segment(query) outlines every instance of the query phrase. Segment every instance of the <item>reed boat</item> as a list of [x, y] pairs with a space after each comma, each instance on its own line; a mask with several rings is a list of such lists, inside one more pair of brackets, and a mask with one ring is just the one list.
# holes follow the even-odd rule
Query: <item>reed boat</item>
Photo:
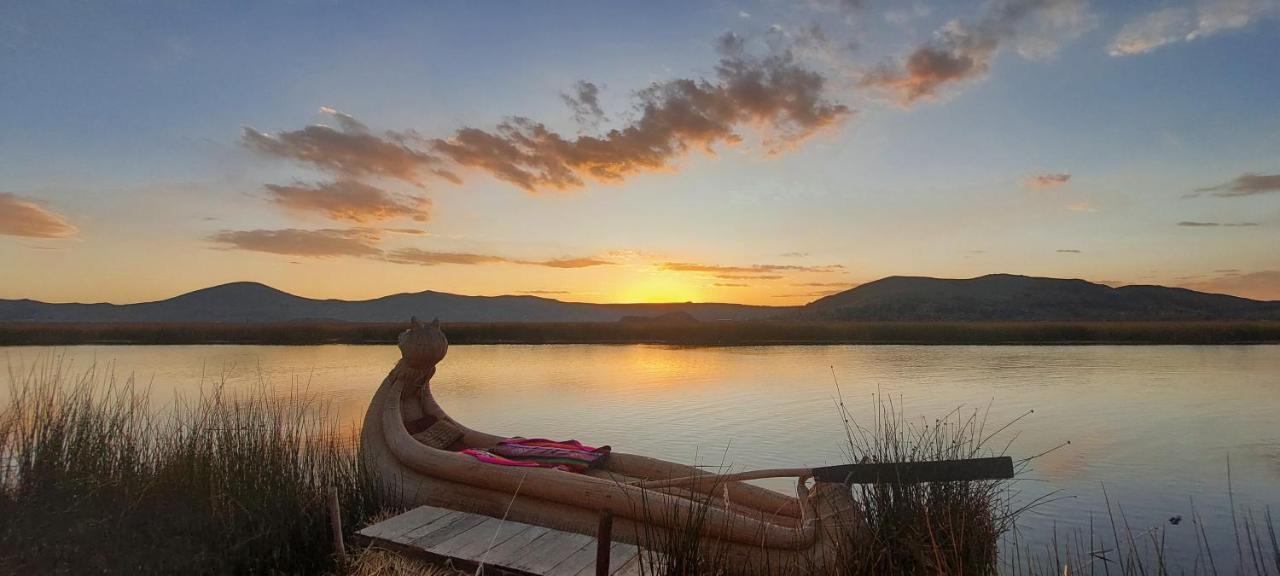
[[481, 461], [462, 450], [494, 448], [507, 438], [468, 428], [450, 417], [432, 396], [431, 380], [449, 345], [437, 321], [424, 324], [414, 320], [397, 341], [402, 356], [377, 390], [367, 412], [361, 437], [363, 454], [391, 497], [404, 507], [430, 505], [590, 535], [595, 533], [603, 511], [613, 514], [613, 539], [654, 549], [670, 538], [687, 538], [696, 518], [699, 539], [717, 554], [723, 554], [734, 573], [746, 575], [781, 566], [805, 567], [816, 573], [835, 565], [862, 520], [848, 484], [815, 480], [802, 472], [772, 471], [772, 476], [797, 476], [797, 496], [790, 496], [739, 481], [744, 477], [715, 475], [691, 466], [640, 455], [610, 452], [600, 465], [579, 473], [547, 468], [503, 466]]

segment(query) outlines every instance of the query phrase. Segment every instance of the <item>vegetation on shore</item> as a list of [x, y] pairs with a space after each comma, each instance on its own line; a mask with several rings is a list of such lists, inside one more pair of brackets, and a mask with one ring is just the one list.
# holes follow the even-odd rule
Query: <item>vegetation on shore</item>
[[162, 414], [152, 411], [146, 392], [92, 371], [78, 378], [66, 373], [64, 363], [50, 360], [22, 374], [11, 373], [12, 395], [0, 418], [0, 572], [13, 574], [160, 573], [203, 574], [250, 573], [323, 573], [337, 569], [326, 503], [330, 493], [337, 493], [346, 528], [355, 527], [382, 507], [380, 487], [366, 472], [350, 444], [350, 435], [338, 434], [319, 407], [298, 397], [275, 398], [262, 394], [247, 398], [227, 398], [214, 390], [193, 403], [178, 403]]
[[[1129, 344], [1207, 344], [1280, 343], [1280, 321], [1093, 321], [1065, 322], [865, 322], [803, 321], [722, 321], [687, 323], [447, 323], [451, 344], [549, 344], [646, 343], [680, 345], [859, 344], [1057, 344], [1076, 343]], [[336, 343], [357, 344], [393, 344], [404, 323], [355, 323], [319, 322], [275, 324], [154, 324], [0, 323], [0, 345], [148, 344], [245, 344], [300, 345]]]

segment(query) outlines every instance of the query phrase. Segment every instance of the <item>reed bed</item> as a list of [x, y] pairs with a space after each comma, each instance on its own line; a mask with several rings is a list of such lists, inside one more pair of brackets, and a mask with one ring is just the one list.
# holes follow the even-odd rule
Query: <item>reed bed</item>
[[[1067, 343], [1172, 344], [1280, 343], [1280, 321], [1069, 321], [1023, 322], [985, 321], [961, 322], [855, 322], [763, 320], [759, 321], [712, 321], [683, 324], [601, 322], [587, 323], [446, 323], [451, 344], [552, 344], [645, 343], [683, 345], [831, 344], [836, 343], [882, 344], [1062, 344]], [[0, 345], [139, 344], [250, 344], [291, 345], [339, 343], [354, 344], [389, 344], [405, 327], [404, 323], [312, 323], [254, 324], [211, 323], [197, 324], [158, 324], [0, 323]]]
[[0, 420], [0, 572], [66, 574], [101, 573], [320, 573], [338, 569], [343, 562], [334, 553], [325, 498], [337, 493], [345, 527], [354, 527], [383, 506], [379, 486], [362, 465], [348, 438], [328, 424], [323, 408], [296, 395], [276, 399], [264, 393], [238, 398], [226, 397], [215, 388], [192, 403], [178, 403], [160, 414], [152, 410], [145, 391], [93, 370], [74, 378], [63, 361], [49, 360], [23, 373], [10, 372], [11, 394]]

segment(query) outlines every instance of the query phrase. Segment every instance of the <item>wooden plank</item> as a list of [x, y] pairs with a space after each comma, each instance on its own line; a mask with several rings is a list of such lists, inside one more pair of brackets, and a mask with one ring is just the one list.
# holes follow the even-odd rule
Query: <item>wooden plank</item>
[[822, 481], [850, 484], [907, 483], [984, 480], [1013, 478], [1014, 473], [1012, 459], [1006, 456], [1002, 457], [922, 462], [853, 464], [813, 468], [813, 478]]
[[594, 547], [595, 539], [589, 536], [575, 533], [552, 531], [527, 545], [521, 550], [511, 567], [533, 573], [540, 574], [560, 563], [576, 552], [584, 547]]
[[641, 556], [636, 555], [613, 572], [613, 576], [643, 576], [644, 572], [642, 569]]
[[[614, 542], [610, 550], [610, 574], [616, 574], [623, 566], [634, 559], [640, 549], [634, 545], [624, 543]], [[595, 576], [596, 572], [594, 562], [581, 569], [575, 576]]]
[[434, 552], [434, 547], [484, 522], [488, 517], [471, 514], [459, 513], [456, 517], [446, 522], [439, 523], [438, 528], [430, 531], [409, 543], [412, 546], [424, 549], [429, 552]]
[[368, 538], [385, 539], [391, 539], [401, 535], [428, 522], [437, 517], [440, 512], [449, 512], [449, 511], [431, 507], [423, 506], [411, 510], [384, 521], [365, 527], [357, 533]]
[[530, 543], [552, 531], [548, 528], [541, 526], [530, 526], [529, 528], [516, 534], [501, 545], [496, 546], [488, 552], [484, 559], [485, 563], [500, 566], [508, 566], [518, 557], [517, 553]]
[[592, 538], [587, 544], [566, 558], [562, 561], [544, 572], [545, 576], [576, 576], [579, 571], [589, 566], [594, 567], [596, 563], [597, 554], [599, 553], [596, 539]]
[[501, 520], [487, 516], [483, 521], [471, 528], [449, 539], [438, 544], [432, 548], [432, 552], [452, 557], [462, 557], [457, 550], [479, 543], [488, 543], [502, 524]]
[[501, 523], [496, 532], [492, 531], [475, 539], [471, 542], [454, 550], [456, 557], [472, 561], [479, 561], [486, 558], [486, 553], [498, 548], [521, 533], [531, 529], [531, 525], [515, 522], [507, 521]]
[[448, 510], [439, 509], [444, 513], [438, 515], [430, 521], [397, 537], [383, 540], [404, 544], [410, 544], [421, 537], [460, 517], [464, 513]]

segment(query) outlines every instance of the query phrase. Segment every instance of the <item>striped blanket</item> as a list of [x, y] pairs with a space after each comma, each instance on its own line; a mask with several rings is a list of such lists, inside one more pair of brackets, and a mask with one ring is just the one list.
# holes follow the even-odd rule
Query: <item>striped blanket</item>
[[496, 446], [486, 449], [469, 449], [461, 451], [483, 462], [507, 466], [551, 468], [566, 471], [580, 473], [603, 464], [611, 450], [610, 446], [594, 447], [585, 445], [575, 440], [558, 441], [539, 438], [530, 439], [522, 438], [511, 438], [499, 442]]

